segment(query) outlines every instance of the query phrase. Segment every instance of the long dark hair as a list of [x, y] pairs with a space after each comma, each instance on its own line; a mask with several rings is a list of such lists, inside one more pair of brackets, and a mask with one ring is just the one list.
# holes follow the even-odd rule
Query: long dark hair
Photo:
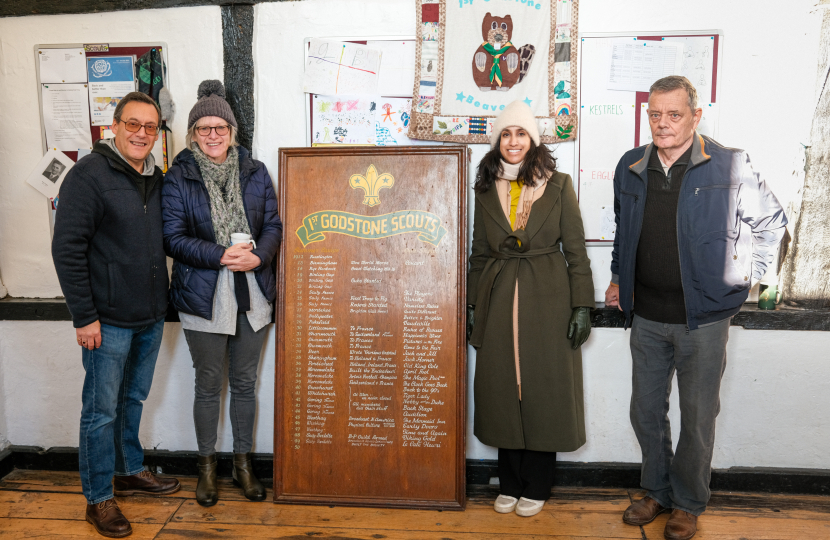
[[[520, 168], [518, 176], [526, 185], [535, 186], [538, 179], [548, 179], [556, 170], [556, 160], [544, 144], [537, 146], [531, 138], [530, 147]], [[502, 156], [500, 150], [501, 137], [499, 137], [496, 146], [486, 154], [477, 167], [474, 189], [477, 193], [483, 193], [489, 190], [503, 173], [501, 162]]]

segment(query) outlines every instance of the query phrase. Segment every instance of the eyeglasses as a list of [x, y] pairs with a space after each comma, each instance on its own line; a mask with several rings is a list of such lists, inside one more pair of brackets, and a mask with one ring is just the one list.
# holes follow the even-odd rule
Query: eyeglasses
[[216, 134], [219, 136], [223, 136], [228, 134], [230, 129], [230, 125], [222, 125], [220, 126], [213, 126], [215, 127], [204, 126], [196, 127], [195, 130], [202, 136], [206, 137], [210, 135], [211, 130], [215, 130]]
[[157, 134], [159, 130], [158, 126], [154, 124], [141, 124], [137, 122], [132, 120], [128, 121], [124, 121], [119, 119], [118, 121], [124, 123], [127, 131], [132, 132], [137, 132], [143, 127], [147, 136], [153, 136]]

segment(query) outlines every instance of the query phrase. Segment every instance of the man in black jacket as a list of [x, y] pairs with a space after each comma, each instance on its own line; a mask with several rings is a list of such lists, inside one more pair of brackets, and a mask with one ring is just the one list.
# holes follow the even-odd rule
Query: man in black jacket
[[61, 187], [52, 246], [53, 261], [72, 317], [86, 375], [83, 388], [79, 448], [79, 460], [83, 492], [87, 500], [86, 518], [103, 536], [122, 537], [132, 533], [130, 525], [112, 497], [142, 493], [159, 495], [176, 492], [180, 486], [176, 478], [158, 478], [143, 468], [143, 450], [138, 437], [143, 401], [148, 397], [161, 340], [167, 304], [168, 276], [163, 246], [161, 204], [162, 171], [156, 166], [151, 151], [158, 136], [160, 112], [154, 101], [143, 93], [133, 92], [124, 97], [116, 108], [112, 130], [116, 138], [97, 142], [91, 154], [83, 158], [69, 171]]

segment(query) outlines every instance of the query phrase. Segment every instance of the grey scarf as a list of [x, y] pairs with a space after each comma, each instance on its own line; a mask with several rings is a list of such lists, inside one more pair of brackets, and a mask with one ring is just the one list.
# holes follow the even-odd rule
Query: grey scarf
[[194, 141], [192, 151], [203, 178], [208, 191], [210, 202], [212, 223], [216, 242], [225, 247], [230, 247], [230, 234], [240, 232], [250, 234], [250, 231], [242, 200], [240, 181], [238, 152], [235, 146], [230, 147], [225, 161], [220, 164], [213, 163], [201, 150]]

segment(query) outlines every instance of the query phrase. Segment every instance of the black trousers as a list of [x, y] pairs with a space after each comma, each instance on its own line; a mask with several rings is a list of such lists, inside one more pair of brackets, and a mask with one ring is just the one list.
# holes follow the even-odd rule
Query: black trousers
[[556, 458], [556, 452], [545, 452], [522, 449], [508, 449], [498, 448], [498, 470], [501, 494], [517, 498], [522, 497], [534, 500], [547, 500], [550, 496], [553, 484]]

